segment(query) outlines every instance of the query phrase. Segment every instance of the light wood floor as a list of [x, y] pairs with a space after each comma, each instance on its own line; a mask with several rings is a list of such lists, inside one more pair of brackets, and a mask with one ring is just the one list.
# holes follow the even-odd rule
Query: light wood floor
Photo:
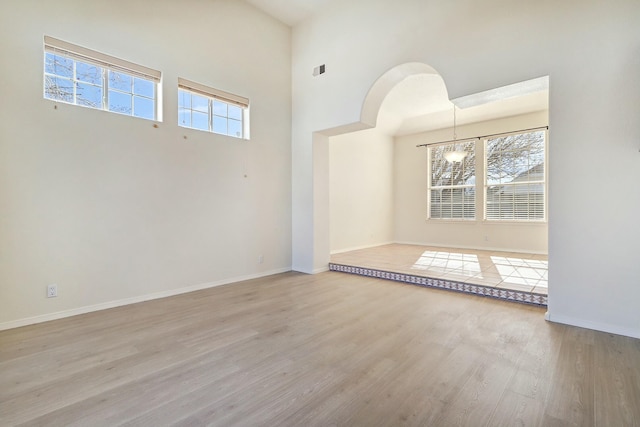
[[333, 426], [457, 425], [478, 426], [527, 425], [640, 426], [640, 340], [544, 322], [541, 308], [333, 272], [311, 275], [289, 273], [7, 331], [0, 332], [0, 425], [93, 426], [108, 425]]

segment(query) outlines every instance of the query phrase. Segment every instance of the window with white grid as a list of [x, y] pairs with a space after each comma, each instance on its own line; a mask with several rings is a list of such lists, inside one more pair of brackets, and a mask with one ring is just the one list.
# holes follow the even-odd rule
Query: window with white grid
[[[428, 210], [430, 219], [467, 220], [475, 220], [476, 216], [476, 181], [475, 162], [476, 152], [475, 148], [476, 140], [471, 140], [430, 146], [428, 150], [429, 179], [428, 184]], [[451, 161], [447, 159], [449, 152], [457, 152], [464, 156], [460, 161]]]
[[158, 97], [158, 87], [161, 77], [161, 72], [60, 40], [45, 36], [44, 81], [44, 98], [52, 100], [82, 106], [153, 120], [158, 120], [160, 116]]
[[178, 122], [179, 126], [221, 134], [243, 139], [249, 139], [248, 126], [248, 119], [249, 99], [180, 78], [178, 85]]
[[486, 167], [485, 192], [485, 216], [487, 220], [536, 221], [545, 221], [545, 190], [546, 186], [545, 155], [545, 130], [513, 134], [485, 140], [485, 163]]

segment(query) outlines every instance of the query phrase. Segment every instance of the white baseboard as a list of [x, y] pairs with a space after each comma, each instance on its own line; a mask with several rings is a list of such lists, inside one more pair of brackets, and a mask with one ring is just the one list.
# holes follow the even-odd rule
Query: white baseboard
[[545, 319], [549, 321], [593, 330], [625, 336], [640, 339], [640, 330], [623, 327], [616, 325], [607, 324], [598, 322], [594, 322], [582, 319], [578, 319], [566, 316], [558, 315], [554, 315], [548, 311], [546, 312]]
[[430, 243], [420, 242], [400, 241], [396, 241], [395, 244], [401, 244], [423, 246], [431, 246], [447, 248], [456, 249], [482, 250], [500, 252], [510, 252], [531, 254], [538, 255], [549, 255], [545, 252], [541, 252], [535, 251], [525, 250], [514, 248], [503, 248], [484, 246], [471, 246], [451, 245]]
[[51, 313], [2, 323], [0, 323], [0, 331], [59, 319], [78, 315], [147, 301], [164, 298], [214, 287], [278, 274], [291, 271], [291, 268], [287, 267], [249, 275], [230, 278], [212, 282], [184, 287], [145, 295], [118, 300]]
[[327, 264], [327, 266], [315, 269], [314, 269], [312, 274], [316, 274], [324, 272], [329, 271], [329, 267]]
[[397, 242], [390, 241], [388, 242], [383, 242], [374, 244], [359, 246], [342, 249], [336, 250], [330, 252], [330, 255], [338, 254], [352, 251], [371, 248], [381, 246], [392, 244]]

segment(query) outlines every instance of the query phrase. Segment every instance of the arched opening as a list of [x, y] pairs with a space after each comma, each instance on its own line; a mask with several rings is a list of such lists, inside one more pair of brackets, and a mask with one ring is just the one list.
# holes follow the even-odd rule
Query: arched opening
[[[411, 63], [401, 65], [387, 72], [375, 82], [364, 100], [360, 125], [369, 129], [360, 130], [355, 126], [334, 129], [326, 133], [328, 192], [328, 245], [332, 264], [349, 264], [403, 274], [412, 282], [416, 276], [440, 279], [446, 277], [452, 282], [475, 285], [475, 293], [499, 292], [505, 289], [544, 297], [527, 297], [529, 302], [546, 303], [547, 285], [546, 158], [546, 148], [534, 158], [528, 136], [534, 132], [545, 139], [542, 145], [547, 146], [548, 104], [548, 79], [542, 78], [452, 100], [448, 96], [444, 80], [433, 68], [425, 64]], [[434, 167], [435, 147], [448, 147], [453, 139], [468, 141], [473, 150], [466, 158], [466, 166], [473, 171], [462, 178], [461, 188], [433, 185], [447, 180], [447, 173], [461, 166], [442, 161], [443, 168], [438, 177]], [[454, 103], [456, 107], [457, 124], [454, 130]], [[508, 153], [510, 165], [501, 163]], [[501, 149], [494, 154], [489, 153], [501, 144]], [[495, 171], [504, 176], [495, 181]], [[471, 201], [465, 199], [464, 194], [473, 195]]]

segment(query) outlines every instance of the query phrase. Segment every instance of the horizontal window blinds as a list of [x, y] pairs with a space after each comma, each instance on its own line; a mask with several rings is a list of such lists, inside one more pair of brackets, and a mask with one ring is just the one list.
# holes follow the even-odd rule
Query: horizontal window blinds
[[508, 134], [502, 137], [485, 140], [486, 170], [485, 178], [486, 220], [541, 221], [545, 219], [545, 156], [545, 132], [542, 130], [534, 132]]
[[[475, 163], [475, 151], [476, 143], [475, 139], [458, 141], [456, 143], [440, 144], [430, 147], [428, 151], [429, 177], [428, 186], [429, 190], [428, 197], [428, 214], [430, 219], [476, 220]], [[465, 153], [461, 161], [450, 161], [446, 160], [446, 154], [453, 152]]]
[[156, 70], [99, 52], [48, 36], [44, 36], [45, 51], [47, 52], [71, 58], [78, 61], [91, 63], [99, 66], [116, 71], [120, 71], [156, 82], [160, 82], [161, 76], [161, 72]]
[[243, 108], [249, 108], [249, 99], [247, 98], [216, 89], [194, 82], [179, 77], [178, 82], [178, 87], [182, 89], [212, 98], [218, 99], [228, 103], [237, 105]]

